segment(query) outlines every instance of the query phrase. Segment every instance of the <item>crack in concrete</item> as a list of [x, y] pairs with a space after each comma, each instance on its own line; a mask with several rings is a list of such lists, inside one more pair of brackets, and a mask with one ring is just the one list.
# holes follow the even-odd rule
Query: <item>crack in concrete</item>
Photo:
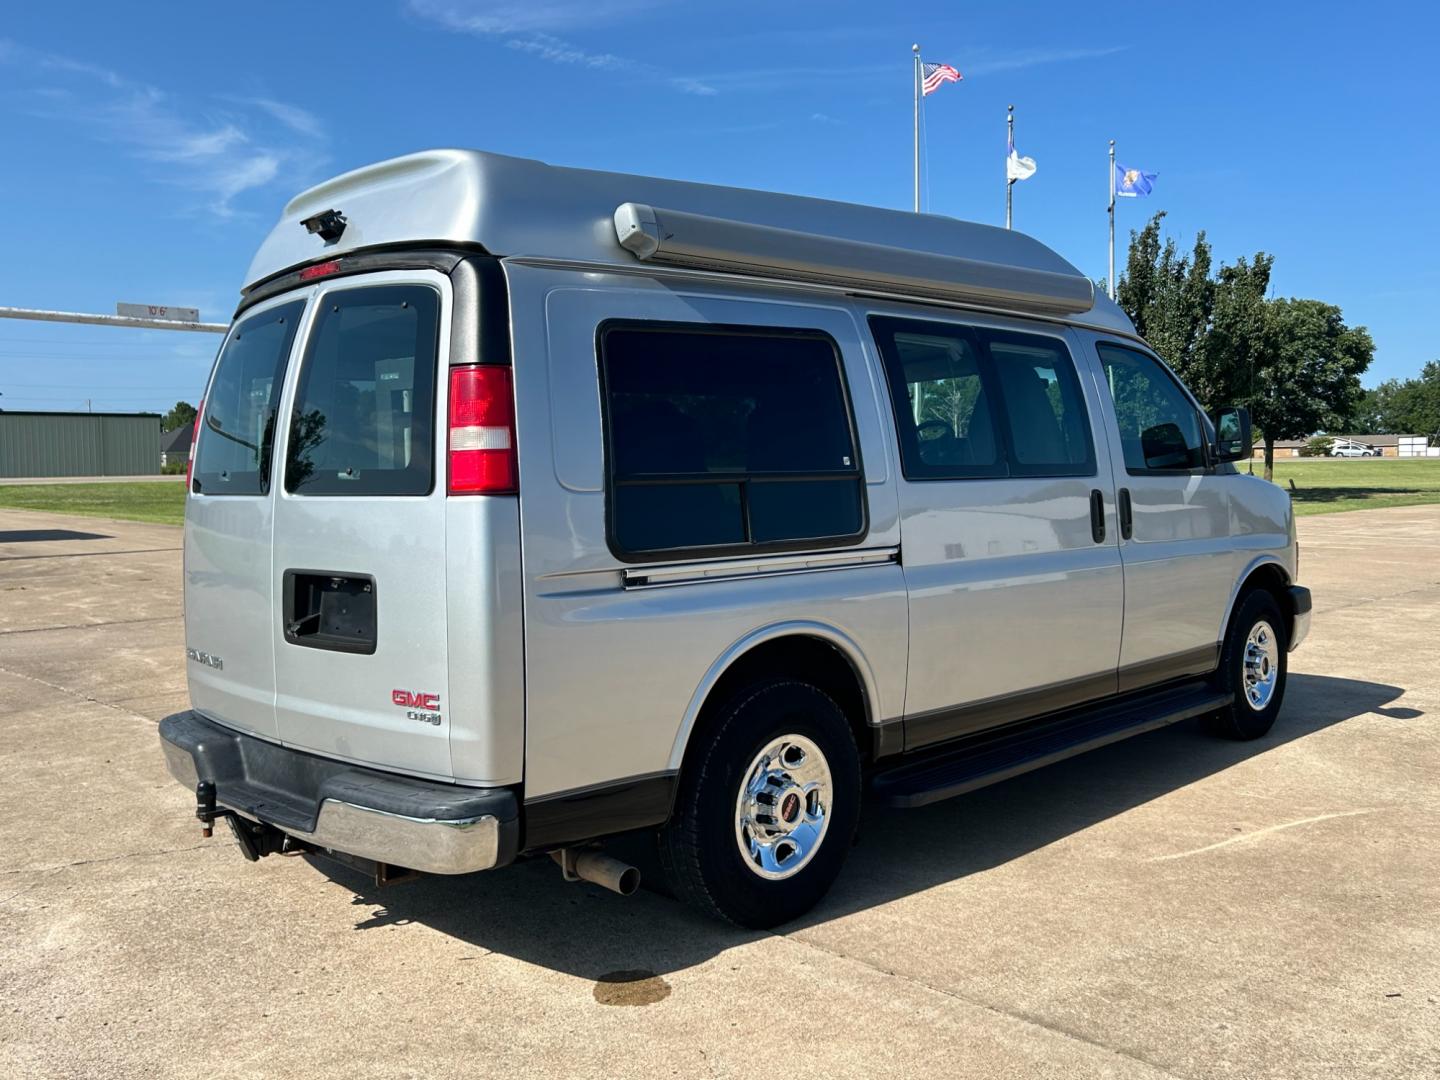
[[50, 689], [115, 711], [133, 719], [139, 720], [152, 725], [156, 723], [148, 717], [113, 703], [88, 695], [81, 691], [50, 682], [28, 673], [0, 666], [0, 673], [33, 682]]
[[145, 549], [130, 549], [115, 551], [56, 553], [36, 555], [6, 556], [0, 556], [0, 561], [27, 561], [49, 559], [96, 557], [150, 553], [183, 551], [181, 547]]
[[[0, 871], [0, 878], [24, 874], [35, 874], [36, 878], [18, 889], [0, 898], [0, 907], [6, 906], [16, 899], [66, 870], [81, 866], [154, 856], [161, 856], [197, 850], [209, 847], [209, 842], [200, 844], [150, 852], [134, 852], [118, 855], [81, 860], [49, 866], [22, 868]], [[217, 850], [224, 850], [223, 842]]]
[[1234, 845], [1254, 841], [1275, 833], [1328, 820], [1374, 813], [1379, 808], [1371, 808], [1347, 811], [1326, 813], [1288, 822], [1276, 824], [1236, 835], [1205, 846], [1181, 852], [1151, 857], [1147, 862], [1157, 862], [1181, 859], [1213, 851]]
[[126, 620], [80, 624], [70, 624], [11, 630], [0, 630], [0, 636], [16, 635], [69, 630], [91, 630], [105, 627], [131, 625], [178, 620], [182, 616], [178, 613], [172, 615]]
[[1015, 1011], [970, 997], [958, 991], [935, 985], [925, 980], [882, 967], [868, 961], [798, 937], [776, 934], [774, 936], [814, 950], [827, 956], [856, 964], [878, 973], [902, 980], [912, 985], [978, 1008], [992, 1014], [1005, 1017], [1046, 1031], [1061, 1037], [1139, 1064], [1173, 1080], [1190, 1080], [1132, 1051], [1110, 1045], [1081, 1033], [1054, 1024], [1034, 1015]]
[[[0, 871], [0, 877], [7, 877], [21, 874], [32, 873], [48, 876], [63, 870], [79, 867], [141, 858], [161, 856], [197, 850], [212, 846], [210, 840], [198, 844], [168, 849], [131, 852], [71, 861], [65, 863], [17, 868]], [[229, 847], [223, 841], [215, 846], [220, 848]]]

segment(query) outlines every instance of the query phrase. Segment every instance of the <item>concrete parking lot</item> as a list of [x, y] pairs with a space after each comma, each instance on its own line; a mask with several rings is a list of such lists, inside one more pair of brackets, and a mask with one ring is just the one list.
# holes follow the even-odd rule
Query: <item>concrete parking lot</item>
[[377, 890], [360, 878], [297, 858], [245, 863], [224, 831], [202, 841], [189, 795], [167, 777], [157, 748], [155, 721], [185, 706], [178, 528], [0, 510], [0, 1054], [2, 1077], [636, 1076], [969, 1077], [1412, 1077], [1440, 1075], [1440, 506], [1302, 519], [1302, 577], [1316, 594], [1314, 636], [1292, 659], [1290, 690], [1276, 732], [1255, 744], [1222, 743], [1182, 724], [923, 811], [870, 811], [845, 875], [822, 908], [779, 934], [741, 933], [710, 924], [651, 891], [625, 900], [589, 886], [565, 885], [552, 865], [537, 862], [467, 879], [426, 879]]

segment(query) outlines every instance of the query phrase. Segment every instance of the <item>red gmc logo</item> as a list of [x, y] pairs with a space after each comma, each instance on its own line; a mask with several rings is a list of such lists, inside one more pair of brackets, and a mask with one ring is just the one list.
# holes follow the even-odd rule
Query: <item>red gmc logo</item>
[[440, 699], [438, 694], [409, 691], [395, 688], [392, 692], [392, 701], [395, 705], [406, 708], [433, 711], [438, 710]]

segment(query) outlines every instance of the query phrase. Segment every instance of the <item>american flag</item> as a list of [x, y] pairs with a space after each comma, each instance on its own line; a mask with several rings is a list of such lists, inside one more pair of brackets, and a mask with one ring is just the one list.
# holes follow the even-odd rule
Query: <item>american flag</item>
[[947, 64], [922, 63], [922, 86], [923, 94], [927, 96], [935, 91], [945, 82], [956, 82], [961, 81], [963, 77], [957, 69]]

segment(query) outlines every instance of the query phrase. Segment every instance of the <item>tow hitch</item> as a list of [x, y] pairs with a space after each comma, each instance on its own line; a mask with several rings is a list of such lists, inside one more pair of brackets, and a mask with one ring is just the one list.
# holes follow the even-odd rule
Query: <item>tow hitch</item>
[[285, 833], [270, 826], [243, 818], [227, 808], [217, 806], [215, 785], [212, 781], [202, 780], [196, 786], [196, 816], [202, 826], [202, 837], [212, 838], [214, 820], [222, 818], [227, 821], [244, 856], [249, 861], [254, 862], [265, 856], [282, 852], [286, 839]]
[[218, 804], [215, 784], [211, 781], [200, 781], [196, 788], [196, 817], [202, 823], [202, 837], [209, 838], [213, 835], [213, 822], [223, 818], [229, 826], [245, 858], [253, 862], [272, 854], [292, 856], [307, 854], [334, 862], [372, 877], [378, 888], [418, 878], [420, 873], [411, 869], [378, 862], [310, 844], [290, 836], [274, 826], [250, 820]]

